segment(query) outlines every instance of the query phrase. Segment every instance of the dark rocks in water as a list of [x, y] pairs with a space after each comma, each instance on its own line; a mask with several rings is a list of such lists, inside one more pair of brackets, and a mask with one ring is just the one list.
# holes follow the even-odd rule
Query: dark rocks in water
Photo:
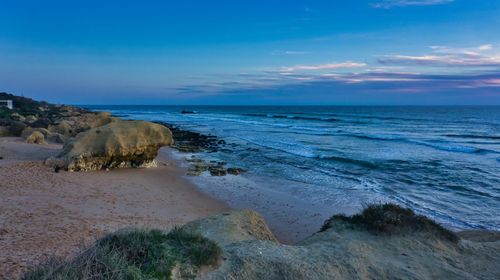
[[234, 175], [238, 175], [246, 171], [245, 169], [235, 167], [227, 168], [225, 166], [226, 162], [216, 161], [206, 161], [202, 159], [193, 156], [193, 157], [187, 159], [191, 166], [188, 171], [187, 175], [192, 176], [198, 176], [205, 172], [209, 172], [211, 176], [225, 176], [228, 174]]
[[183, 110], [182, 109], [181, 114], [195, 114], [195, 112], [190, 110]]
[[242, 168], [238, 168], [232, 167], [234, 168], [227, 168], [227, 173], [233, 175], [239, 175], [244, 172], [246, 172], [246, 170]]
[[209, 170], [212, 177], [213, 176], [224, 176], [228, 173], [227, 172], [224, 168], [214, 168]]
[[[218, 139], [216, 136], [203, 134], [196, 132], [180, 129], [180, 128], [170, 124], [162, 122], [158, 122], [171, 130], [173, 135], [174, 143], [172, 147], [181, 152], [190, 153], [206, 152], [210, 153], [222, 151], [231, 152], [229, 149], [221, 149], [220, 145], [226, 145], [226, 141], [222, 139]], [[208, 162], [198, 158], [193, 157], [187, 160], [191, 165], [188, 171], [188, 176], [198, 176], [207, 171], [213, 176], [224, 176], [228, 174], [234, 175], [238, 175], [246, 171], [245, 169], [235, 167], [229, 168], [224, 168], [225, 162], [217, 161], [212, 161]]]
[[158, 122], [171, 130], [173, 135], [174, 141], [173, 148], [177, 149], [178, 151], [187, 153], [208, 152], [214, 152], [218, 151], [218, 140], [216, 136], [210, 135], [206, 135], [196, 132], [184, 130], [170, 124], [162, 122]]

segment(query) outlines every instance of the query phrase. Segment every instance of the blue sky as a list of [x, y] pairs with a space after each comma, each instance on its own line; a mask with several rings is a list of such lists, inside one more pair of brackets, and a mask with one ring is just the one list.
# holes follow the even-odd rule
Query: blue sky
[[51, 1], [3, 0], [0, 10], [0, 90], [55, 102], [82, 104], [285, 104], [382, 105], [500, 104], [500, 0], [413, 0], [323, 1], [153, 1]]

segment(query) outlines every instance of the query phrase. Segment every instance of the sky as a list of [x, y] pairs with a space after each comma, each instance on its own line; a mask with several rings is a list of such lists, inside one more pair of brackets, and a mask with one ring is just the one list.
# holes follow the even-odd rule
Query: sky
[[56, 103], [79, 104], [137, 104], [262, 105], [500, 105], [500, 0], [444, 0], [290, 1], [258, 0], [168, 1], [152, 0], [134, 1], [0, 0], [0, 90]]

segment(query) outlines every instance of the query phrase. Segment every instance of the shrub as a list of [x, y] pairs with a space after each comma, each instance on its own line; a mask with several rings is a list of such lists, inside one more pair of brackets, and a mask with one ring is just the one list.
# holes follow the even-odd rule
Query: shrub
[[366, 206], [361, 213], [350, 216], [342, 215], [334, 215], [324, 223], [320, 231], [324, 231], [332, 227], [334, 222], [339, 221], [347, 224], [352, 228], [366, 230], [375, 234], [396, 234], [412, 232], [425, 232], [432, 233], [439, 237], [453, 242], [457, 242], [459, 238], [455, 233], [449, 230], [432, 220], [424, 216], [415, 214], [411, 209], [402, 207], [395, 204], [388, 203], [386, 204], [375, 204]]
[[99, 240], [91, 247], [70, 261], [64, 261], [53, 259], [25, 274], [23, 278], [27, 280], [42, 279], [60, 280], [65, 279], [71, 280], [75, 279], [129, 279], [133, 280], [148, 279], [170, 279], [172, 271], [177, 264], [189, 272], [197, 270], [201, 265], [215, 265], [222, 255], [222, 250], [213, 242], [199, 235], [195, 235], [176, 228], [167, 234], [157, 230], [136, 230], [120, 231], [109, 235]]

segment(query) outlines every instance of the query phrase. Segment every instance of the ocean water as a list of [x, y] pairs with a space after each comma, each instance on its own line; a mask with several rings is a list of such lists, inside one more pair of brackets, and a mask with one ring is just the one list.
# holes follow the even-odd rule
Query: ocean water
[[[500, 230], [500, 107], [344, 107], [202, 106], [88, 106], [92, 109], [109, 111], [126, 118], [168, 122], [186, 129], [216, 135], [228, 143], [220, 152], [199, 155], [204, 158], [227, 161], [228, 165], [249, 169], [242, 177], [258, 184], [260, 188], [282, 193], [325, 209], [337, 207], [358, 210], [366, 204], [376, 202], [394, 202], [408, 206], [420, 213], [431, 217], [452, 228], [483, 228]], [[180, 114], [184, 110], [194, 110], [196, 114]]]

